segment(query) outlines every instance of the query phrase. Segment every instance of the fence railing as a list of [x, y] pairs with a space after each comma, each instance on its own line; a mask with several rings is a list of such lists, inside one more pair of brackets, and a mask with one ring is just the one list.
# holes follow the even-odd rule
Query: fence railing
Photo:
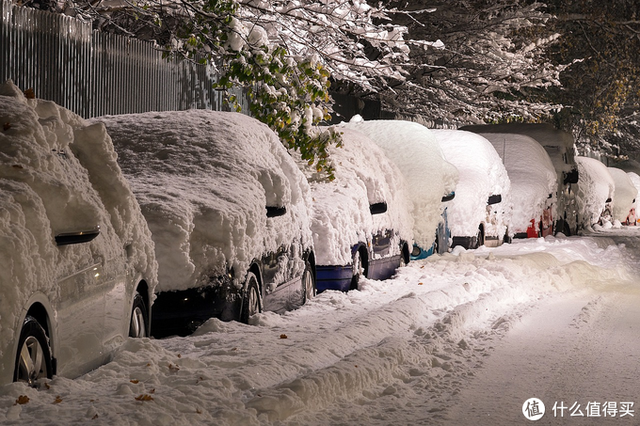
[[[67, 16], [19, 6], [7, 0], [0, 0], [0, 83], [10, 79], [23, 90], [33, 89], [36, 97], [51, 100], [86, 118], [104, 115], [154, 111], [181, 110], [193, 108], [224, 110], [223, 92], [212, 89], [216, 76], [211, 66], [197, 64], [184, 60], [162, 58], [162, 53], [152, 43], [92, 30], [91, 24]], [[244, 100], [243, 109], [246, 114], [248, 109], [246, 100], [239, 91], [238, 99]]]

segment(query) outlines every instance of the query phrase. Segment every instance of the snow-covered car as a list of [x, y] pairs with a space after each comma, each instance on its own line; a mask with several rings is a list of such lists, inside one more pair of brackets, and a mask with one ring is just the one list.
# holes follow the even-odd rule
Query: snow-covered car
[[157, 295], [154, 306], [152, 335], [188, 334], [211, 317], [248, 322], [251, 316], [264, 310], [280, 313], [300, 306], [315, 294], [315, 261], [309, 218], [310, 195], [308, 182], [275, 133], [257, 120], [242, 114], [204, 110], [189, 110], [99, 117], [95, 119], [105, 124], [115, 146], [122, 169], [129, 180], [151, 230], [159, 265]]
[[452, 236], [452, 247], [461, 246], [467, 249], [476, 248], [483, 245], [496, 246], [509, 239], [508, 231], [511, 218], [510, 191], [510, 181], [503, 162], [491, 143], [481, 135], [461, 130], [432, 129], [446, 159], [459, 170], [459, 179], [455, 192], [455, 197], [447, 207], [449, 228]]
[[567, 235], [575, 234], [578, 230], [580, 221], [576, 197], [577, 187], [579, 176], [578, 167], [575, 161], [574, 153], [575, 149], [573, 136], [568, 132], [557, 129], [549, 123], [504, 123], [502, 124], [463, 126], [459, 129], [472, 131], [478, 133], [512, 133], [526, 135], [537, 141], [547, 152], [556, 172], [557, 180], [556, 188], [554, 192], [556, 199], [555, 215], [553, 228], [554, 232], [561, 232]]
[[613, 199], [615, 191], [615, 183], [606, 165], [597, 159], [580, 156], [576, 156], [579, 174], [578, 191], [577, 197], [580, 210], [581, 226], [584, 228], [590, 228], [597, 224], [602, 226], [613, 221]]
[[547, 236], [553, 234], [553, 218], [555, 214], [555, 192], [557, 187], [556, 172], [547, 152], [537, 141], [530, 137], [520, 134], [498, 133], [480, 133], [485, 138], [489, 140], [502, 160], [510, 180], [511, 188], [510, 194], [512, 204], [511, 223], [509, 233], [515, 238], [535, 238]]
[[74, 378], [107, 362], [117, 347], [129, 337], [148, 336], [151, 302], [157, 279], [157, 267], [150, 232], [128, 184], [122, 174], [103, 126], [91, 125], [75, 114], [49, 101], [28, 98], [10, 81], [0, 86], [0, 164], [0, 384], [21, 380], [35, 386], [40, 379], [55, 375]]
[[458, 179], [458, 170], [446, 160], [433, 132], [421, 124], [403, 120], [376, 120], [366, 121], [355, 115], [350, 121], [339, 126], [360, 131], [380, 146], [386, 155], [401, 171], [407, 184], [414, 229], [414, 244], [411, 255], [411, 259], [423, 258], [435, 252], [442, 253], [448, 251], [450, 244], [450, 235], [447, 225], [446, 203], [454, 198], [455, 190]]
[[615, 189], [613, 199], [613, 217], [614, 221], [618, 221], [623, 225], [635, 224], [636, 220], [635, 213], [635, 204], [638, 191], [629, 176], [624, 170], [614, 167], [608, 167], [609, 172], [615, 184]]
[[307, 176], [310, 183], [313, 202], [311, 226], [316, 257], [317, 290], [321, 291], [329, 289], [345, 291], [358, 288], [361, 274], [370, 279], [383, 280], [392, 276], [400, 265], [410, 261], [410, 248], [413, 238], [412, 218], [409, 213], [410, 208], [404, 178], [394, 163], [390, 161], [376, 144], [363, 134], [351, 129], [341, 128], [342, 143], [340, 147], [333, 146], [329, 147], [329, 158], [334, 168], [335, 179], [330, 181], [323, 175], [319, 175], [311, 168], [301, 163], [301, 168]]
[[[640, 175], [634, 172], [627, 172], [627, 174], [631, 180], [634, 185], [634, 186], [640, 193]], [[640, 222], [640, 218], [638, 212], [640, 212], [640, 208], [639, 204], [640, 200], [640, 197], [636, 196], [636, 200], [633, 209], [634, 207], [635, 219], [635, 224], [636, 226]]]

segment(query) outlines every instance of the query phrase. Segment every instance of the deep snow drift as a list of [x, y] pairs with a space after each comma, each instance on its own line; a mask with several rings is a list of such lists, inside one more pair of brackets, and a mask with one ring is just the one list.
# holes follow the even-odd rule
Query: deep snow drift
[[[17, 383], [0, 388], [0, 423], [5, 424], [179, 425], [338, 424], [447, 424], [448, 417], [466, 412], [467, 406], [456, 406], [455, 395], [468, 388], [499, 342], [533, 308], [556, 298], [576, 302], [605, 299], [615, 292], [634, 287], [638, 277], [637, 259], [627, 249], [602, 233], [599, 238], [581, 237], [519, 240], [499, 247], [466, 251], [458, 247], [453, 253], [413, 262], [399, 270], [395, 278], [382, 282], [363, 279], [362, 291], [322, 293], [300, 309], [280, 316], [272, 313], [256, 314], [253, 327], [236, 322], [224, 323], [212, 318], [192, 336], [181, 338], [129, 340], [110, 363], [75, 380], [55, 378], [38, 391]], [[576, 322], [595, 317], [601, 304], [586, 303]], [[636, 240], [640, 235], [636, 227], [621, 229]], [[547, 321], [567, 313], [550, 311]], [[513, 380], [492, 370], [496, 380]], [[548, 353], [545, 359], [552, 361], [561, 351]], [[602, 375], [601, 386], [610, 381]]]

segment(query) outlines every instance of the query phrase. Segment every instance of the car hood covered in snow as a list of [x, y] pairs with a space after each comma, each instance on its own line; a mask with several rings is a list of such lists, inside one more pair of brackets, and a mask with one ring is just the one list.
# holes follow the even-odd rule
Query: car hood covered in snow
[[[105, 124], [117, 150], [120, 164], [129, 179], [153, 234], [159, 265], [159, 291], [183, 290], [208, 284], [210, 277], [222, 274], [231, 266], [239, 279], [243, 276], [253, 260], [298, 240], [306, 248], [313, 246], [308, 214], [310, 200], [308, 183], [273, 131], [253, 118], [241, 114], [206, 110], [188, 110], [99, 117], [95, 119]], [[267, 218], [267, 207], [286, 208], [286, 213], [280, 217]]]

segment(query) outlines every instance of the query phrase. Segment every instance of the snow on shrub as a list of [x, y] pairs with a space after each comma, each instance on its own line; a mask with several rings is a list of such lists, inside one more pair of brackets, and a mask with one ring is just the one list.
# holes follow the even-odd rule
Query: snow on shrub
[[[159, 112], [101, 117], [97, 119], [105, 124], [117, 150], [121, 166], [129, 179], [153, 234], [159, 265], [159, 291], [183, 290], [209, 284], [209, 277], [225, 273], [228, 266], [234, 269], [239, 287], [253, 259], [297, 242], [307, 249], [312, 246], [308, 209], [310, 201], [308, 183], [273, 131], [253, 118], [237, 113], [202, 110]], [[267, 220], [266, 206], [286, 208], [286, 214]], [[298, 258], [296, 268], [304, 269], [304, 261]]]
[[[127, 265], [117, 263], [111, 267], [122, 268], [128, 267], [132, 277], [135, 270], [143, 274], [152, 290], [155, 285], [157, 269], [151, 235], [129, 186], [125, 180], [117, 163], [113, 147], [102, 127], [90, 124], [72, 112], [49, 101], [28, 98], [10, 81], [0, 86], [0, 122], [4, 125], [0, 137], [0, 270], [0, 285], [3, 293], [0, 302], [0, 341], [10, 342], [28, 298], [35, 292], [43, 294], [54, 303], [60, 302], [61, 294], [57, 284], [57, 279], [76, 273], [80, 268], [94, 263], [94, 253], [101, 253], [115, 263], [123, 260], [123, 251], [127, 250], [129, 261]], [[101, 231], [98, 237], [86, 244], [76, 244], [57, 247], [54, 237], [60, 233], [94, 230], [98, 225]]]
[[576, 160], [578, 167], [579, 176], [577, 198], [578, 198], [579, 216], [584, 221], [583, 226], [591, 226], [599, 222], [608, 200], [612, 200], [614, 195], [615, 187], [614, 181], [606, 165], [596, 159], [587, 157], [576, 156]]
[[[456, 196], [447, 206], [449, 227], [453, 236], [475, 236], [481, 223], [485, 223], [485, 235], [503, 237], [509, 225], [511, 213], [510, 196], [510, 182], [504, 164], [491, 143], [483, 137], [475, 133], [459, 130], [432, 130], [447, 160], [459, 170], [459, 181], [456, 186]], [[502, 195], [502, 201], [492, 206], [492, 210], [498, 211], [495, 224], [487, 223], [487, 202], [490, 195]]]
[[[503, 133], [483, 133], [481, 135], [490, 141], [501, 158], [506, 169], [511, 183], [511, 198], [513, 209], [511, 220], [512, 232], [517, 233], [526, 232], [532, 218], [538, 221], [544, 209], [551, 203], [555, 206], [557, 186], [557, 178], [556, 171], [545, 149], [534, 139], [526, 135]], [[555, 218], [555, 208], [551, 211]]]
[[[362, 133], [346, 128], [340, 128], [343, 143], [341, 147], [331, 146], [329, 150], [329, 158], [335, 171], [335, 178], [332, 182], [314, 172], [313, 167], [301, 166], [309, 178], [313, 200], [312, 205], [313, 215], [311, 225], [314, 241], [317, 265], [347, 265], [352, 263], [351, 248], [359, 242], [370, 242], [372, 236], [379, 231], [392, 230], [396, 232], [395, 236], [412, 245], [413, 220], [409, 212], [411, 208], [404, 179], [397, 166], [387, 158], [381, 148]], [[383, 202], [387, 204], [388, 210], [383, 214], [371, 215], [370, 205]], [[399, 239], [391, 244], [391, 255], [396, 255], [400, 252]]]
[[625, 171], [614, 167], [607, 167], [615, 183], [615, 188], [613, 200], [613, 215], [614, 219], [623, 223], [626, 221], [631, 209], [635, 206], [635, 200], [638, 192], [630, 178]]
[[414, 225], [414, 240], [420, 247], [429, 248], [435, 241], [435, 232], [442, 219], [441, 215], [444, 209], [441, 199], [445, 195], [455, 190], [458, 179], [458, 171], [453, 165], [445, 160], [444, 156], [432, 131], [418, 123], [400, 120], [386, 120], [364, 121], [359, 116], [355, 116], [349, 123], [341, 123], [340, 127], [358, 130], [372, 139], [385, 153], [389, 159], [395, 163], [402, 173], [407, 183], [409, 197], [412, 204], [411, 209]]

